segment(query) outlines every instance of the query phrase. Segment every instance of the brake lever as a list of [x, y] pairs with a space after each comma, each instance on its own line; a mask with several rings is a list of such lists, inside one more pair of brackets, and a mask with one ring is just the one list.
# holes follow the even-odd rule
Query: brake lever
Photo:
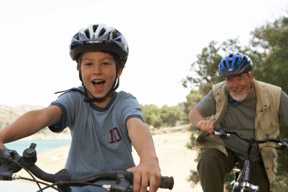
[[288, 139], [286, 138], [284, 139], [282, 139], [280, 143], [280, 145], [286, 148], [287, 150], [288, 148]]
[[14, 150], [10, 150], [6, 148], [2, 151], [0, 153], [0, 163], [1, 167], [6, 167], [9, 172], [10, 170], [12, 174], [13, 173], [20, 171], [22, 167], [21, 166], [19, 163], [21, 158], [21, 156], [17, 153], [18, 152]]
[[111, 187], [111, 192], [122, 192], [129, 191], [127, 190], [132, 188], [130, 188], [130, 184], [129, 182], [126, 178], [124, 174], [119, 173], [118, 175], [117, 173], [117, 180], [115, 185], [114, 183]]
[[113, 192], [125, 192], [129, 190], [127, 189], [131, 190], [131, 192], [132, 192], [131, 188], [130, 189], [130, 184], [126, 184], [125, 182], [124, 186], [122, 182], [121, 184], [115, 184], [111, 185], [110, 191]]
[[214, 131], [214, 135], [221, 136], [230, 136], [230, 134], [225, 132], [225, 130], [221, 128], [215, 128]]
[[0, 152], [0, 180], [12, 180], [13, 178], [13, 173], [18, 172], [20, 169], [21, 171], [21, 166], [16, 163], [20, 158], [19, 154], [15, 151], [14, 150], [10, 150], [6, 148], [4, 148], [4, 150]]

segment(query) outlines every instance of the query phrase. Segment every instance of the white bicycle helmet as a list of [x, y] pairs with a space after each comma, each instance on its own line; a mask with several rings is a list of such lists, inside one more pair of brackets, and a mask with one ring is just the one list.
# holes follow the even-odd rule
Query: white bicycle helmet
[[70, 55], [72, 59], [77, 61], [79, 57], [82, 54], [89, 51], [101, 51], [110, 53], [114, 56], [120, 68], [124, 68], [129, 52], [128, 45], [123, 35], [116, 29], [112, 27], [101, 24], [95, 24], [81, 30], [74, 35], [71, 42], [70, 49]]

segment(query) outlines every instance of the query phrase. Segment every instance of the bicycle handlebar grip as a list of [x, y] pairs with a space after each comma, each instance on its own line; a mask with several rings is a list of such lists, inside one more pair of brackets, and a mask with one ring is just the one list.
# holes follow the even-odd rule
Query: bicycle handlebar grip
[[7, 169], [8, 168], [4, 166], [4, 167], [0, 165], [0, 180], [12, 180], [12, 172]]
[[174, 179], [173, 177], [163, 176], [161, 178], [160, 184], [160, 188], [162, 188], [171, 189], [169, 190], [173, 189], [174, 183]]

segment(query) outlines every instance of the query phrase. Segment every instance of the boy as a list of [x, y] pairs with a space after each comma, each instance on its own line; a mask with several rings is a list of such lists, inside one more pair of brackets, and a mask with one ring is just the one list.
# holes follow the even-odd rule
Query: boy
[[[140, 107], [135, 97], [125, 92], [116, 92], [119, 82], [119, 78], [124, 67], [128, 56], [128, 46], [124, 37], [121, 33], [114, 28], [100, 24], [96, 24], [80, 31], [73, 36], [70, 48], [70, 55], [73, 60], [77, 62], [77, 67], [82, 86], [77, 88], [73, 88], [60, 95], [56, 101], [52, 102], [50, 106], [46, 108], [26, 113], [12, 124], [0, 132], [0, 147], [3, 148], [3, 144], [9, 142], [28, 136], [47, 126], [54, 132], [60, 132], [66, 127], [70, 128], [72, 139], [71, 146], [66, 166], [72, 177], [77, 178], [85, 176], [89, 176], [100, 170], [112, 170], [127, 169], [133, 172], [134, 176], [134, 181], [133, 190], [136, 192], [145, 192], [148, 186], [151, 192], [156, 192], [160, 182], [160, 169], [152, 138], [149, 132], [147, 125], [144, 123]], [[72, 192], [89, 191], [102, 191], [102, 189], [90, 186], [88, 187], [74, 187]], [[140, 157], [139, 165], [135, 166], [133, 160], [131, 152], [131, 143]]]

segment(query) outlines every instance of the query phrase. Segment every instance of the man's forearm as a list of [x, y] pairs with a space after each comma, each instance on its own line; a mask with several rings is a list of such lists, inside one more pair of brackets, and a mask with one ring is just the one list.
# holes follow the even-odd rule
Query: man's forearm
[[196, 126], [198, 122], [204, 119], [204, 118], [198, 110], [198, 109], [194, 107], [190, 112], [189, 115], [189, 119], [193, 126]]

